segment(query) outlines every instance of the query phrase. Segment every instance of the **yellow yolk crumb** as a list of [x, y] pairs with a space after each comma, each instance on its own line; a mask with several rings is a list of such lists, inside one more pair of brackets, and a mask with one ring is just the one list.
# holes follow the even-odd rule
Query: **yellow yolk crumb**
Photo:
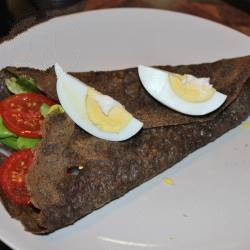
[[108, 114], [105, 114], [99, 104], [95, 99], [95, 95], [101, 95], [100, 93], [95, 90], [89, 87], [86, 99], [86, 110], [88, 118], [95, 126], [104, 131], [109, 132], [117, 133], [121, 131], [124, 127], [126, 127], [129, 122], [132, 118], [132, 115], [128, 112], [127, 112], [123, 106], [118, 106], [118, 105], [113, 107], [109, 110]]
[[216, 90], [213, 88], [208, 84], [197, 84], [197, 83], [192, 81], [192, 80], [187, 82], [187, 75], [170, 74], [169, 77], [170, 84], [172, 89], [175, 93], [178, 96], [182, 99], [191, 102], [203, 102], [208, 100], [212, 97]]
[[242, 127], [248, 129], [250, 129], [250, 123], [248, 121], [244, 121], [242, 124]]
[[165, 183], [163, 184], [170, 185], [174, 185], [174, 182], [171, 178], [167, 177], [168, 178], [164, 178], [163, 182]]

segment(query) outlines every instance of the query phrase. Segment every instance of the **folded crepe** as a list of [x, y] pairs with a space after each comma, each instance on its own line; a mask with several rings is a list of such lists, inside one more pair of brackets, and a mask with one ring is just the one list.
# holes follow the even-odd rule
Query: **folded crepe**
[[[64, 113], [51, 113], [46, 119], [43, 125], [43, 140], [34, 148], [35, 160], [27, 176], [27, 187], [30, 193], [32, 202], [32, 206], [23, 206], [14, 204], [1, 194], [3, 202], [12, 217], [19, 219], [28, 231], [35, 233], [48, 233], [71, 224], [77, 220], [109, 202], [123, 195], [130, 190], [172, 166], [193, 151], [205, 145], [241, 123], [250, 114], [250, 56], [228, 59], [215, 62], [196, 65], [178, 66], [166, 66], [158, 68], [181, 74], [191, 74], [198, 77], [210, 77], [212, 83], [217, 90], [227, 95], [227, 99], [223, 106], [211, 114], [200, 117], [187, 116], [174, 111], [162, 105], [151, 97], [142, 87], [136, 68], [106, 72], [71, 73], [76, 77], [101, 92], [111, 96], [123, 104], [130, 113], [144, 123], [144, 127], [142, 131], [129, 140], [121, 142], [112, 142], [99, 139], [87, 133], [81, 129]], [[53, 98], [57, 98], [55, 86], [56, 79], [53, 69], [43, 71], [27, 68], [17, 68], [9, 67], [2, 70], [0, 76], [1, 80], [10, 75], [27, 75], [35, 79], [40, 89], [47, 95]], [[6, 94], [3, 90], [1, 97]]]

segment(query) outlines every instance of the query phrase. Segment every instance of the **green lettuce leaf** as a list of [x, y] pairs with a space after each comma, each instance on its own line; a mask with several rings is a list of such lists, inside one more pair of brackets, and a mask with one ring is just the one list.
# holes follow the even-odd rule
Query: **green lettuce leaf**
[[41, 139], [33, 138], [28, 138], [22, 137], [18, 137], [17, 142], [17, 147], [19, 150], [24, 149], [26, 149], [34, 147], [40, 140]]
[[3, 123], [3, 121], [1, 117], [0, 118], [0, 138], [3, 139], [1, 138], [13, 137], [17, 137], [16, 135], [7, 129]]
[[39, 94], [40, 90], [36, 87], [35, 82], [35, 80], [31, 78], [24, 75], [23, 75], [16, 77], [12, 77], [8, 79], [6, 79], [6, 85], [9, 91], [14, 94], [26, 93], [33, 92], [38, 92]]

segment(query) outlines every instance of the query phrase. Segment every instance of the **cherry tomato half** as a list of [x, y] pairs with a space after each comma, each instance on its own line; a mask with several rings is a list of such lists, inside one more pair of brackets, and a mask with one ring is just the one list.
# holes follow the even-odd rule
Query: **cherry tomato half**
[[23, 93], [11, 96], [10, 96], [1, 101], [0, 106], [0, 112], [4, 123], [7, 128], [14, 133], [21, 136], [32, 138], [41, 138], [41, 125], [44, 118], [41, 114], [40, 109], [41, 106], [44, 102], [50, 106], [56, 103], [55, 101], [45, 96], [34, 93]]
[[11, 155], [5, 160], [0, 168], [0, 186], [5, 194], [12, 202], [23, 205], [28, 205], [30, 202], [30, 196], [27, 190], [25, 180], [28, 170], [32, 163], [34, 157], [32, 151], [29, 149], [25, 150], [21, 150], [16, 152]]

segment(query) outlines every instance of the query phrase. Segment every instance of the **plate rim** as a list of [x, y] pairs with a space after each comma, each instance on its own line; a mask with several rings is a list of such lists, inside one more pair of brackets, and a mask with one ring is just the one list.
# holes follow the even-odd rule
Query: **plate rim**
[[[104, 11], [106, 12], [107, 10], [109, 11], [124, 10], [128, 11], [132, 9], [134, 11], [138, 10], [142, 11], [146, 10], [155, 11], [159, 11], [167, 13], [172, 12], [170, 13], [174, 12], [177, 13], [181, 15], [189, 16], [198, 20], [200, 20], [201, 19], [206, 21], [207, 22], [211, 22], [217, 25], [223, 26], [223, 28], [226, 28], [238, 33], [248, 38], [250, 38], [243, 33], [242, 33], [227, 26], [216, 22], [211, 20], [196, 16], [189, 14], [173, 11], [160, 9], [150, 8], [108, 8], [110, 9], [104, 9], [92, 10], [81, 12], [69, 14], [68, 15], [58, 16], [50, 19], [44, 22], [42, 22], [36, 25], [31, 27], [25, 31], [20, 34], [21, 35], [25, 33], [31, 31], [29, 30], [35, 27], [39, 27], [39, 25], [43, 25], [44, 23], [48, 23], [53, 20], [55, 20], [59, 18], [66, 18], [64, 17], [70, 18], [71, 16], [78, 15], [84, 15], [82, 14], [97, 12]], [[17, 247], [9, 241], [7, 239], [6, 241], [4, 240], [0, 237], [3, 242], [10, 246], [14, 249], [22, 249], [18, 247]], [[8, 42], [13, 40], [9, 40], [5, 42]], [[1, 43], [0, 45], [1, 47]]]

